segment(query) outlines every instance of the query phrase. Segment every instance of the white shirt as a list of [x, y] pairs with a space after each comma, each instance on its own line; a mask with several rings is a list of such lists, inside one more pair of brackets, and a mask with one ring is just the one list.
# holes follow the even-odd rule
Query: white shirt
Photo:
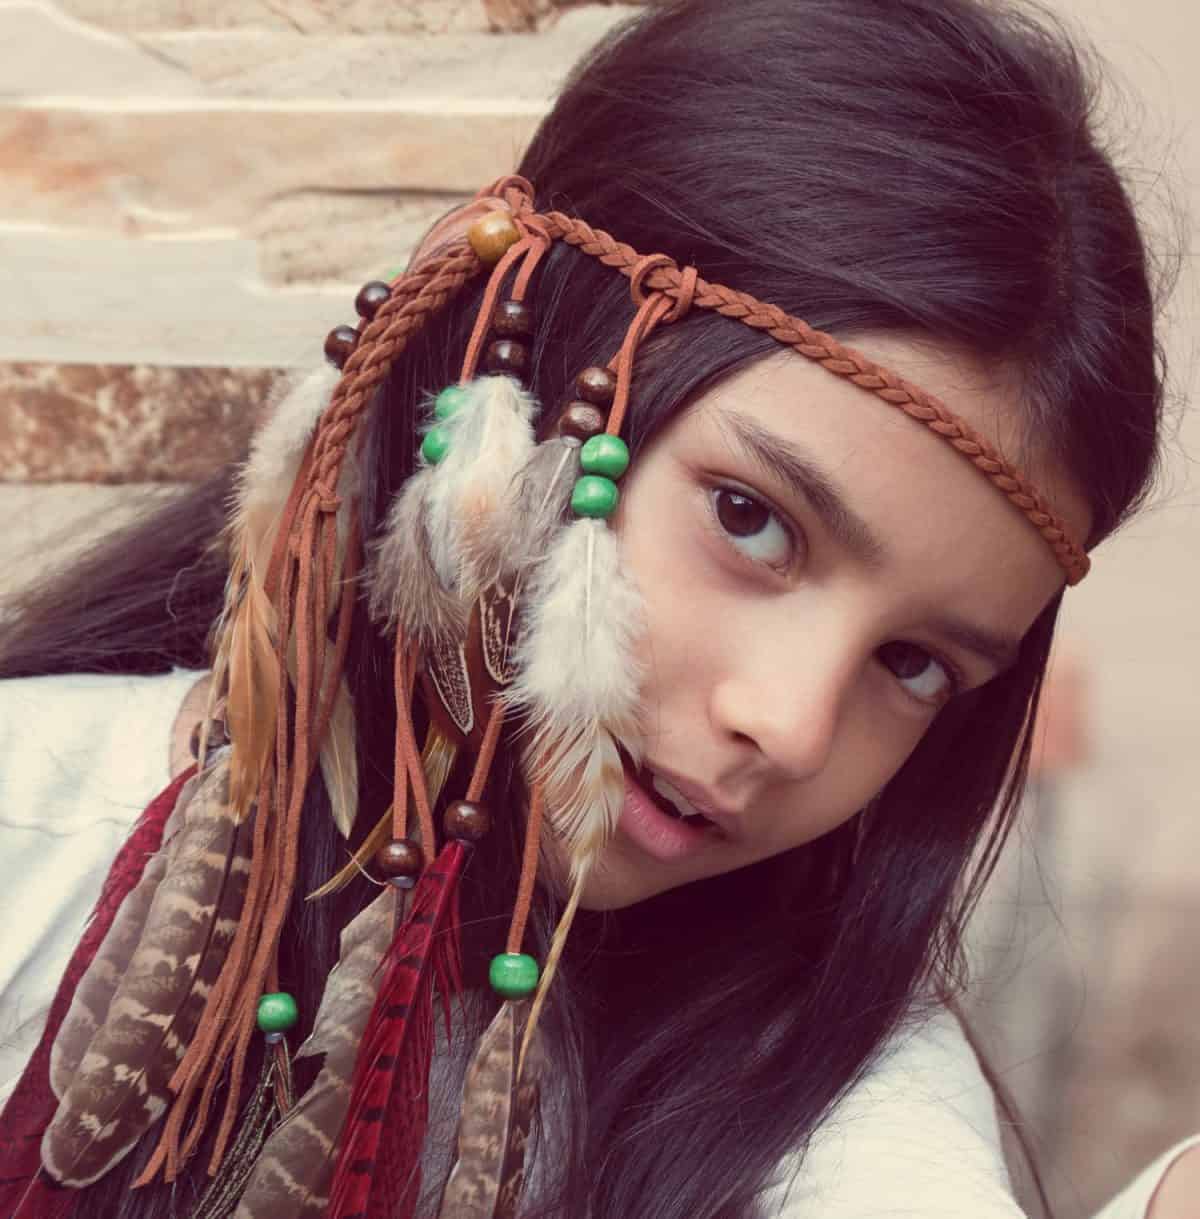
[[[41, 1034], [49, 1005], [116, 853], [143, 809], [167, 785], [170, 736], [182, 699], [201, 674], [179, 671], [161, 677], [59, 676], [0, 682], [0, 1076], [0, 1105], [8, 1098]], [[954, 1014], [946, 1010], [893, 1038], [869, 1073], [851, 1090], [818, 1131], [798, 1172], [785, 1164], [763, 1210], [770, 1219], [1021, 1219], [1003, 1157], [993, 1095]], [[1094, 1219], [1142, 1219], [1169, 1163], [1200, 1140], [1200, 1136], [1173, 1147], [1136, 1179]]]

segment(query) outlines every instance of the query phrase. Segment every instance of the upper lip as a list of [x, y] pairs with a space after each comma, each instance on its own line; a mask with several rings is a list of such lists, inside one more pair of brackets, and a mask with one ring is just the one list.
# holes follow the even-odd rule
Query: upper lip
[[715, 824], [730, 837], [739, 836], [745, 811], [723, 803], [708, 789], [666, 768], [647, 761], [643, 768], [670, 784], [701, 813]]

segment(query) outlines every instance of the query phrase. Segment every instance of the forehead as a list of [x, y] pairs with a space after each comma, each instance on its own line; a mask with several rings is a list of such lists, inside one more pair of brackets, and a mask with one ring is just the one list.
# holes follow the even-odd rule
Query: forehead
[[[729, 431], [723, 422], [732, 411], [817, 460], [854, 509], [881, 539], [891, 564], [900, 564], [942, 595], [1010, 586], [1002, 599], [1014, 617], [1031, 617], [1063, 585], [1063, 573], [1051, 551], [1029, 520], [961, 453], [919, 421], [838, 376], [788, 351], [779, 351], [737, 372], [700, 398], [691, 425], [710, 434]], [[884, 336], [865, 338], [859, 345], [870, 357], [940, 398], [953, 412], [1027, 474], [1078, 536], [1086, 536], [1089, 515], [1086, 502], [1065, 471], [1039, 458], [1036, 448], [1024, 444], [1026, 426], [1015, 377], [1007, 370], [984, 367], [968, 357], [927, 342]]]

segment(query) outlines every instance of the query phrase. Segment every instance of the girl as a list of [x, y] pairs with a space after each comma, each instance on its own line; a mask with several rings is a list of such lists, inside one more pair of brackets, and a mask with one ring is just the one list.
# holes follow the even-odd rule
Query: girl
[[[169, 707], [181, 739], [193, 735], [201, 771], [154, 802], [110, 877], [91, 940], [76, 953], [40, 1044], [5, 1110], [5, 1197], [16, 1214], [189, 1215], [855, 1216], [1014, 1216], [991, 1097], [955, 1016], [962, 927], [1011, 825], [1025, 776], [1032, 722], [1062, 593], [1086, 574], [1089, 552], [1139, 506], [1153, 475], [1163, 386], [1147, 255], [1125, 191], [1091, 130], [1092, 80], [1081, 56], [1048, 17], [960, 0], [684, 0], [647, 9], [577, 67], [518, 170], [442, 221], [395, 284], [363, 288], [358, 328], [334, 331], [325, 350], [341, 373], [307, 378], [277, 408], [236, 483], [225, 473], [27, 602], [3, 640], [3, 674], [128, 673], [123, 750], [151, 748], [145, 725]], [[1191, 1162], [1185, 1145], [1139, 1179], [1105, 1217], [1143, 1216], [1168, 1217]], [[192, 885], [189, 936], [162, 982], [166, 896]], [[44, 702], [63, 732], [62, 684], [9, 686], [26, 725]], [[232, 494], [232, 553], [215, 543]], [[72, 708], [71, 734], [100, 733]], [[76, 697], [115, 698], [110, 679]]]

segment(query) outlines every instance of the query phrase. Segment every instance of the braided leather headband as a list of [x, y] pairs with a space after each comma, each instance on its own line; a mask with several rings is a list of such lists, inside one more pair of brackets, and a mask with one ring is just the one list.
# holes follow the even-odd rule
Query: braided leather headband
[[[556, 211], [538, 213], [533, 210], [533, 188], [525, 179], [510, 175], [482, 191], [464, 213], [505, 209], [521, 237], [492, 267], [491, 279], [467, 356], [465, 371], [473, 371], [507, 269], [522, 261], [511, 299], [521, 301], [540, 256], [559, 239], [627, 275], [639, 316], [620, 355], [611, 362], [619, 387], [610, 430], [618, 430], [626, 407], [632, 360], [638, 344], [656, 324], [678, 321], [694, 307], [709, 309], [769, 334], [772, 338], [923, 424], [968, 460], [1026, 517], [1050, 547], [1072, 586], [1090, 570], [1090, 560], [1067, 526], [1019, 470], [937, 398], [801, 320], [746, 293], [702, 279], [695, 267], [681, 268], [665, 254], [644, 255], [580, 219]], [[413, 333], [467, 281], [489, 267], [466, 239], [457, 237], [440, 245], [393, 285], [392, 295], [361, 329], [318, 435], [311, 488], [323, 487], [326, 503], [333, 501], [342, 450], [362, 411]]]

